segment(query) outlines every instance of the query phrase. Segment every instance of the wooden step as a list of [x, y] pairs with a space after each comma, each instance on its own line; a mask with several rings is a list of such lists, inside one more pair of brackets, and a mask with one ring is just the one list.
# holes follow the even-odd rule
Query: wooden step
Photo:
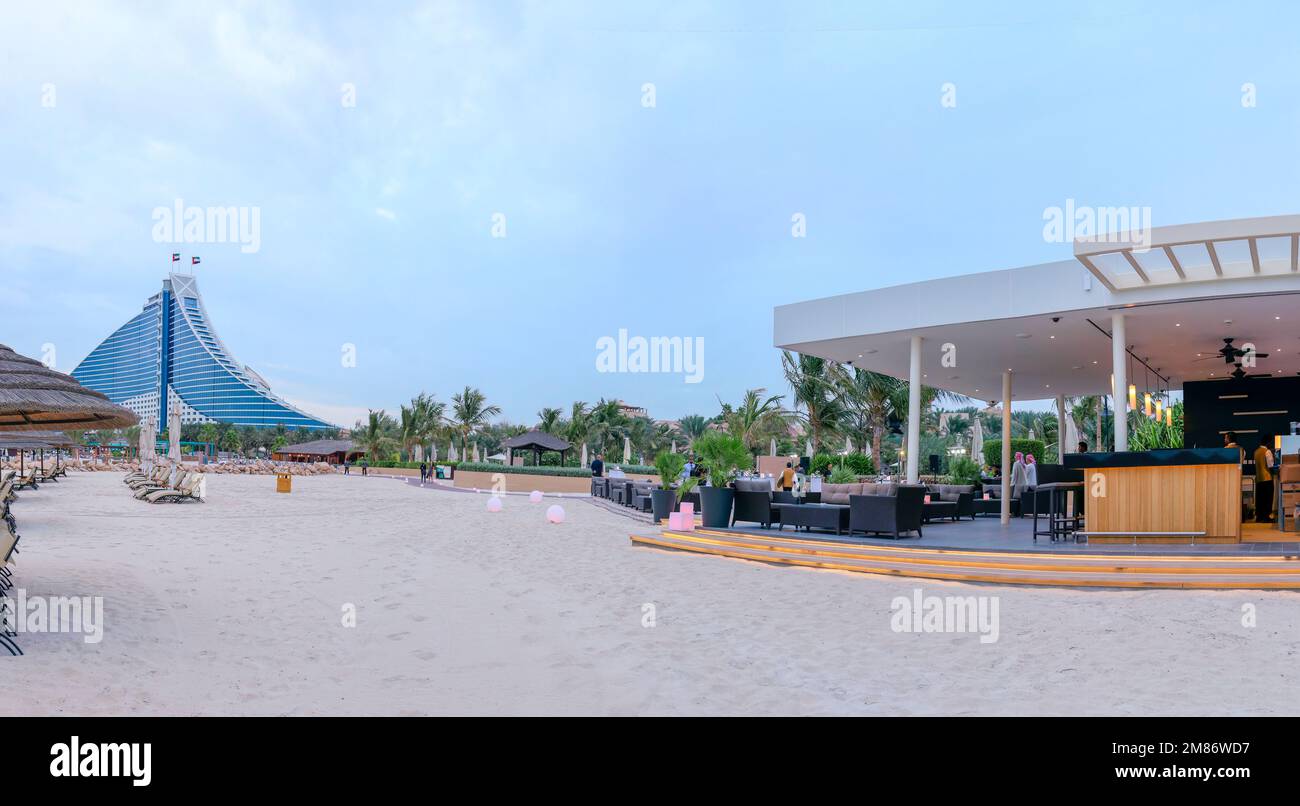
[[1090, 587], [1214, 589], [1300, 589], [1300, 561], [1291, 557], [1132, 556], [948, 550], [866, 545], [706, 531], [676, 532], [666, 530], [659, 534], [630, 535], [634, 545], [778, 564], [864, 573], [984, 583]]

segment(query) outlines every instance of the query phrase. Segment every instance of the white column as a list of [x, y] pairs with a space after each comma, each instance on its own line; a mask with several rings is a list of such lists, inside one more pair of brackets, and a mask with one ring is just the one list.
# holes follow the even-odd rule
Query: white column
[[921, 337], [913, 334], [910, 341], [909, 396], [907, 435], [906, 480], [908, 484], [916, 484], [919, 479], [919, 464], [921, 409]]
[[1128, 451], [1127, 435], [1127, 395], [1129, 382], [1126, 375], [1127, 359], [1127, 343], [1124, 313], [1113, 313], [1112, 318], [1112, 355], [1114, 386], [1112, 391], [1114, 400], [1114, 433], [1115, 451]]
[[[1064, 460], [1067, 449], [1065, 441], [1066, 437], [1065, 416], [1065, 396], [1059, 393], [1056, 398], [1058, 418], [1058, 464], [1064, 464]], [[1071, 450], [1075, 446], [1070, 446]]]
[[1011, 404], [1012, 374], [1010, 370], [1003, 372], [1002, 381], [1002, 406], [1003, 410], [1002, 427], [1001, 458], [1001, 505], [1000, 518], [1003, 525], [1009, 524], [1010, 519], [1011, 471]]

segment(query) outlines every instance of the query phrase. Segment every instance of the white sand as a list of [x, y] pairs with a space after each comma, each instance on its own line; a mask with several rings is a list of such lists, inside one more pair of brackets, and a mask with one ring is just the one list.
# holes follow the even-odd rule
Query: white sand
[[[415, 489], [395, 480], [337, 476], [296, 479], [292, 495], [276, 495], [272, 477], [211, 476], [206, 504], [153, 506], [133, 500], [117, 474], [74, 474], [69, 480], [24, 494], [15, 507], [23, 537], [15, 578], [30, 594], [101, 595], [105, 600], [105, 635], [97, 646], [70, 635], [21, 635], [24, 658], [0, 657], [6, 688], [0, 714], [1300, 714], [1300, 594], [1251, 592], [1083, 591], [962, 585], [780, 567], [631, 547], [626, 534], [643, 526], [579, 500], [564, 501], [569, 521], [557, 527], [544, 522], [545, 506], [510, 496], [502, 514], [484, 512], [485, 497]], [[895, 634], [890, 627], [890, 601], [919, 587], [928, 594], [999, 595], [1001, 630], [999, 642], [984, 645], [972, 634]], [[1258, 606], [1258, 627], [1242, 627], [1241, 606]], [[344, 602], [357, 606], [357, 627], [340, 625]], [[655, 603], [657, 626], [642, 627], [643, 603]]]

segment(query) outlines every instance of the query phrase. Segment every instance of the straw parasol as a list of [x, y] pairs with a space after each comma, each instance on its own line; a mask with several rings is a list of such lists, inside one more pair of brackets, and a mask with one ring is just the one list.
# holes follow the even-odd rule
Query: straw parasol
[[132, 412], [111, 402], [105, 395], [85, 387], [69, 376], [49, 369], [40, 362], [18, 354], [6, 345], [0, 344], [0, 431], [69, 428], [92, 430], [125, 427], [135, 424], [139, 419]]

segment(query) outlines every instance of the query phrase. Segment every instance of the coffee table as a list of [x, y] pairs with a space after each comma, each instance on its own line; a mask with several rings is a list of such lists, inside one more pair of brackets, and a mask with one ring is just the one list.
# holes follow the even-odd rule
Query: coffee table
[[933, 500], [923, 504], [923, 521], [930, 522], [932, 519], [949, 517], [957, 521], [957, 502], [951, 501], [939, 501]]
[[836, 535], [840, 535], [848, 528], [850, 507], [844, 505], [811, 503], [809, 504], [773, 504], [772, 508], [780, 510], [780, 519], [779, 530], [783, 530], [785, 525], [803, 526], [807, 531], [813, 527], [835, 531]]

